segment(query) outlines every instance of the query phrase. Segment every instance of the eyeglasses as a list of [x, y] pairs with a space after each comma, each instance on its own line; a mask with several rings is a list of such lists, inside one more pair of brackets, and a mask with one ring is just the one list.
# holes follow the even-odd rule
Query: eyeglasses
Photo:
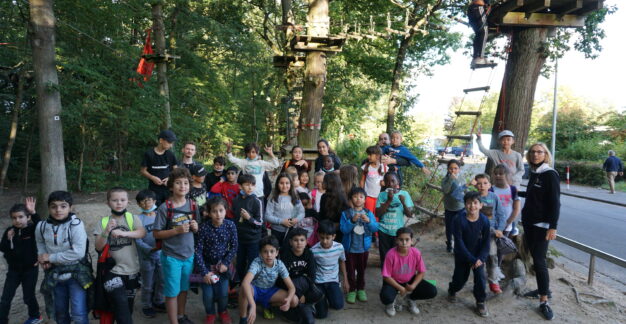
[[531, 154], [536, 154], [541, 155], [546, 153], [545, 151], [539, 150], [532, 150], [528, 152]]

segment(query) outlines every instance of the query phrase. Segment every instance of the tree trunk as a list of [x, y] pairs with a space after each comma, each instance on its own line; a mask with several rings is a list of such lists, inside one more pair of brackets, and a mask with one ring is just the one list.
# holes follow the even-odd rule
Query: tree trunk
[[79, 165], [77, 184], [77, 189], [80, 193], [82, 190], [82, 180], [84, 164], [84, 158], [86, 146], [86, 140], [85, 129], [84, 125], [80, 125], [81, 133], [81, 149]]
[[60, 190], [67, 190], [67, 184], [64, 155], [63, 134], [61, 115], [62, 110], [58, 79], [55, 62], [55, 19], [52, 0], [30, 0], [30, 27], [32, 32], [31, 41], [36, 93], [40, 140], [41, 170], [41, 190], [40, 209], [44, 207], [47, 196], [53, 191]]
[[[164, 60], [157, 63], [157, 73], [159, 89], [159, 93], [163, 98], [163, 104], [165, 115], [165, 123], [164, 128], [169, 129], [172, 127], [170, 102], [169, 99], [169, 89], [167, 77], [167, 61]], [[165, 39], [165, 34], [162, 10], [162, 3], [157, 1], [152, 7], [153, 29], [156, 53], [159, 57], [164, 57], [166, 44]]]
[[401, 88], [404, 72], [404, 63], [409, 45], [412, 38], [413, 32], [411, 32], [408, 37], [403, 37], [400, 44], [396, 58], [396, 63], [394, 69], [391, 89], [388, 103], [387, 120], [387, 127], [386, 132], [391, 133], [394, 129], [396, 111], [400, 104]]
[[[498, 148], [497, 134], [504, 129], [511, 130], [515, 135], [515, 143], [512, 149], [523, 154], [529, 132], [533, 104], [537, 82], [542, 68], [547, 57], [545, 42], [548, 30], [544, 28], [524, 28], [513, 31], [511, 46], [512, 50], [507, 61], [497, 110], [492, 130], [491, 148]], [[486, 171], [490, 172], [493, 166], [489, 163]]]
[[19, 113], [22, 104], [22, 100], [25, 80], [25, 75], [21, 71], [16, 74], [17, 80], [16, 95], [12, 115], [11, 126], [10, 130], [9, 137], [6, 148], [3, 158], [2, 169], [0, 172], [0, 193], [2, 193], [7, 175], [9, 165], [12, 153], [12, 149], [16, 139], [18, 123]]
[[[321, 117], [326, 79], [326, 53], [318, 51], [312, 51], [307, 53], [306, 58], [306, 65], [304, 79], [304, 89], [302, 107], [299, 124], [298, 144], [305, 149], [315, 149], [317, 140], [318, 140], [321, 126]], [[307, 17], [308, 34], [314, 36], [328, 36], [330, 23], [329, 16], [328, 0], [309, 0], [309, 10]]]
[[26, 154], [24, 166], [24, 179], [23, 192], [26, 193], [28, 188], [29, 173], [30, 161], [30, 154], [32, 146], [32, 144], [33, 134], [35, 130], [33, 125], [33, 128], [30, 133], [28, 139], [26, 150]]

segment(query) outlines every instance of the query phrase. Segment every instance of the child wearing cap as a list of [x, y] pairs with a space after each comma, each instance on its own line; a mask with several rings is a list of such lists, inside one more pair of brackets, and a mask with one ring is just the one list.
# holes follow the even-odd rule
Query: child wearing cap
[[207, 171], [202, 165], [198, 164], [193, 164], [189, 169], [193, 181], [188, 195], [188, 198], [195, 200], [198, 206], [202, 206], [206, 203], [208, 194], [206, 186], [204, 182]]
[[505, 164], [512, 172], [511, 176], [512, 178], [512, 185], [520, 188], [522, 177], [525, 171], [522, 156], [519, 152], [512, 150], [512, 146], [515, 142], [513, 133], [509, 130], [504, 130], [498, 134], [498, 140], [500, 145], [500, 149], [495, 149], [491, 150], [484, 147], [481, 140], [481, 132], [479, 129], [476, 133], [478, 146], [480, 151], [493, 161], [494, 165]]
[[162, 130], [158, 137], [159, 142], [157, 146], [145, 152], [141, 165], [140, 174], [149, 180], [148, 190], [149, 189], [156, 193], [156, 205], [158, 206], [167, 199], [170, 193], [167, 187], [167, 181], [170, 173], [178, 164], [176, 157], [170, 150], [176, 140], [175, 134], [170, 130]]

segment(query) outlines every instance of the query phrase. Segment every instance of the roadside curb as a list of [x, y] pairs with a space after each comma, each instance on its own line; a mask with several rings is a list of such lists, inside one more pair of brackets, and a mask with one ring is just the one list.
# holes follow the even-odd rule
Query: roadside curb
[[[610, 204], [623, 207], [626, 207], [626, 203], [622, 203], [598, 198], [591, 197], [582, 195], [583, 194], [577, 194], [561, 191], [561, 194], [578, 198], [590, 200], [603, 203]], [[528, 186], [525, 184], [521, 184], [521, 186], [526, 187]]]

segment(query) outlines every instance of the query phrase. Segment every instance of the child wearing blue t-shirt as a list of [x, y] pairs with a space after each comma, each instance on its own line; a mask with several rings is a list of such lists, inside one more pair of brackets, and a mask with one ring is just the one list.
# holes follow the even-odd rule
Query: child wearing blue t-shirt
[[[266, 309], [271, 306], [279, 306], [281, 311], [286, 311], [297, 306], [299, 301], [295, 294], [295, 288], [289, 276], [289, 272], [282, 261], [277, 259], [279, 244], [278, 240], [273, 236], [264, 237], [260, 242], [260, 256], [254, 259], [249, 268], [241, 284], [241, 289], [239, 297], [240, 324], [253, 324], [256, 318], [256, 304], [259, 303]], [[281, 277], [288, 290], [280, 289], [276, 286], [276, 282], [279, 276]]]
[[385, 173], [384, 182], [387, 189], [379, 194], [376, 206], [376, 215], [378, 215], [380, 220], [379, 225], [379, 251], [381, 263], [381, 268], [387, 252], [395, 246], [396, 233], [399, 228], [404, 227], [405, 220], [403, 216], [412, 217], [412, 213], [411, 209], [414, 205], [409, 193], [400, 189], [400, 185], [398, 175], [393, 172]]

